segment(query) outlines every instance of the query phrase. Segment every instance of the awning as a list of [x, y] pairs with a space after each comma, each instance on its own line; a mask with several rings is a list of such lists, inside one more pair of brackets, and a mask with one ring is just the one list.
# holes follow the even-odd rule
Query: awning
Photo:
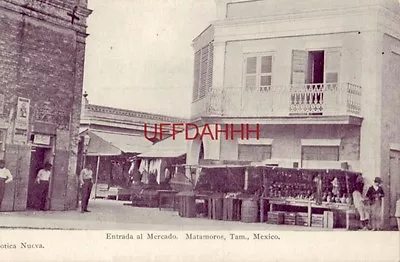
[[186, 140], [184, 135], [184, 131], [175, 135], [175, 138], [173, 137], [172, 136], [157, 143], [150, 147], [150, 150], [147, 151], [137, 156], [137, 157], [142, 158], [174, 158], [182, 156], [186, 154]]
[[149, 147], [153, 144], [143, 136], [126, 134], [98, 131], [93, 131], [87, 130], [80, 134], [87, 134], [90, 138], [90, 139], [87, 151], [87, 156], [111, 156], [120, 155], [123, 153], [141, 153], [149, 149]]

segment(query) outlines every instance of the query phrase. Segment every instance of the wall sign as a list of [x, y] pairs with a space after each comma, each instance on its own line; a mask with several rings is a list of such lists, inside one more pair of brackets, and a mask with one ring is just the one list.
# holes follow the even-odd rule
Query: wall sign
[[26, 98], [18, 97], [16, 116], [15, 120], [13, 140], [14, 144], [26, 144], [27, 142], [28, 130], [29, 122], [30, 104], [30, 100]]
[[34, 137], [33, 143], [35, 144], [46, 145], [50, 145], [51, 143], [51, 136], [47, 135], [35, 134]]

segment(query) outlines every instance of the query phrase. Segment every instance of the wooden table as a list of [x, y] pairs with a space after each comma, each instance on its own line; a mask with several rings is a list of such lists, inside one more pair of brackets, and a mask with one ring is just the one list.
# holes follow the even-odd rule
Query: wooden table
[[349, 228], [350, 219], [349, 218], [349, 211], [354, 210], [353, 206], [348, 204], [338, 203], [324, 202], [320, 205], [317, 205], [314, 201], [299, 199], [288, 199], [272, 198], [262, 197], [260, 202], [260, 221], [263, 222], [265, 221], [264, 214], [264, 206], [266, 202], [269, 204], [269, 211], [274, 211], [275, 207], [279, 205], [293, 206], [298, 207], [307, 207], [307, 220], [309, 228], [311, 226], [312, 212], [312, 208], [316, 208], [339, 211], [346, 211], [346, 228]]
[[[170, 208], [175, 209], [176, 205], [176, 197], [175, 197], [178, 192], [179, 191], [169, 190], [158, 190], [158, 202], [159, 210], [162, 210], [162, 208]], [[167, 200], [165, 205], [164, 203], [163, 200]], [[172, 202], [171, 200], [172, 198]]]

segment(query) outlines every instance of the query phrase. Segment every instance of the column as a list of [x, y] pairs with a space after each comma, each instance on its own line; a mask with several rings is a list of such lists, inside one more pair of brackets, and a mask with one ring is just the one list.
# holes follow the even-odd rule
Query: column
[[362, 51], [361, 70], [362, 74], [361, 78], [362, 92], [361, 104], [363, 120], [361, 128], [360, 147], [360, 163], [362, 172], [367, 184], [372, 183], [375, 176], [379, 176], [381, 171], [381, 154], [382, 150], [381, 146], [382, 142], [381, 131], [381, 114], [382, 68], [383, 34], [375, 30], [361, 32], [360, 36], [362, 39]]

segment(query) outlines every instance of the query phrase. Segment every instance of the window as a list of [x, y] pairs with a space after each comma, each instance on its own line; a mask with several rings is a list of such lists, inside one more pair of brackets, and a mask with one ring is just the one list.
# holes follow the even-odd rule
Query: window
[[339, 48], [329, 48], [324, 50], [309, 51], [301, 50], [293, 50], [292, 55], [292, 84], [300, 84], [298, 85], [309, 84], [336, 83], [339, 81], [340, 57], [341, 57]]
[[266, 90], [272, 83], [272, 67], [273, 57], [272, 55], [258, 54], [251, 54], [245, 56], [244, 77], [244, 86], [246, 90], [250, 91], [261, 90], [259, 91]]
[[257, 145], [239, 144], [238, 153], [238, 160], [243, 161], [262, 161], [266, 159], [271, 159], [272, 147], [271, 145]]
[[212, 86], [213, 64], [213, 43], [209, 43], [209, 44], [205, 46], [201, 49], [196, 52], [194, 58], [194, 73], [193, 90], [192, 101], [196, 101], [204, 97], [208, 91]]
[[339, 147], [337, 146], [302, 146], [302, 160], [309, 160], [328, 161], [339, 161]]

